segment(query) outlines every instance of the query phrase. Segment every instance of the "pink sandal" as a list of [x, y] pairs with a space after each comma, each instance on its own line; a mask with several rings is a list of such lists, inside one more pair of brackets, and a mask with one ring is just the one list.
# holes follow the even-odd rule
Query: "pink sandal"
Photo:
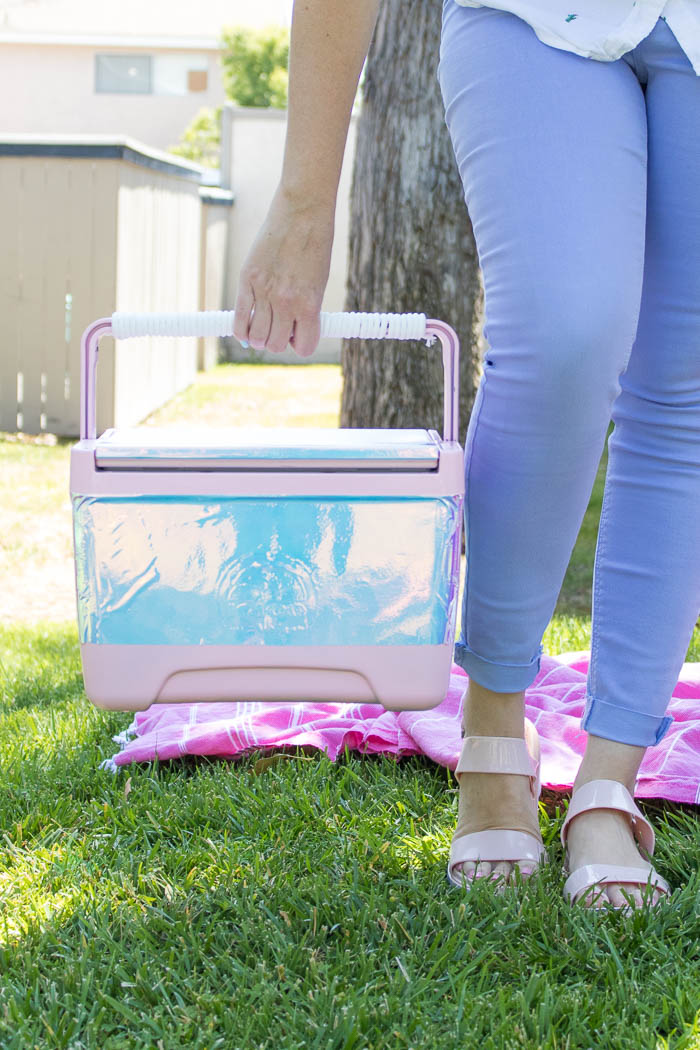
[[[569, 825], [572, 819], [580, 813], [596, 809], [611, 809], [629, 814], [636, 843], [650, 858], [653, 854], [655, 839], [653, 828], [636, 805], [630, 793], [624, 785], [614, 780], [599, 779], [588, 782], [577, 789], [569, 804], [567, 815], [561, 830], [561, 840], [565, 850], [564, 873], [568, 875], [563, 890], [565, 898], [573, 905], [596, 884], [614, 883], [633, 883], [640, 886], [652, 885], [666, 894], [670, 894], [670, 887], [649, 862], [644, 866], [628, 866], [609, 864], [598, 864], [584, 865], [569, 874], [569, 861], [566, 843]], [[620, 906], [609, 903], [605, 906], [619, 910], [629, 909], [630, 905]]]
[[[533, 801], [537, 804], [541, 787], [539, 738], [534, 724], [526, 719], [532, 740], [530, 748], [523, 738], [468, 736], [464, 738], [461, 753], [455, 772], [481, 772], [529, 774]], [[526, 860], [532, 864], [533, 870], [547, 859], [545, 847], [534, 835], [521, 831], [501, 829], [492, 829], [460, 836], [452, 842], [447, 870], [448, 881], [455, 886], [470, 885], [472, 880], [465, 877], [461, 871], [453, 872], [454, 865], [466, 861], [483, 861], [492, 863]]]

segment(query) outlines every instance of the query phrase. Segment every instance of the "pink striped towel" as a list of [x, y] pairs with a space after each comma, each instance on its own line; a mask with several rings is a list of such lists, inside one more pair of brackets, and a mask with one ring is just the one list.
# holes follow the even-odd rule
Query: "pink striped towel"
[[[455, 770], [460, 748], [461, 698], [468, 680], [464, 671], [454, 664], [448, 694], [440, 706], [425, 712], [387, 712], [379, 704], [305, 703], [298, 704], [253, 702], [235, 703], [161, 704], [137, 714], [130, 727], [114, 739], [123, 749], [101, 765], [112, 770], [132, 762], [200, 755], [230, 758], [250, 749], [308, 745], [324, 750], [333, 761], [347, 747], [365, 753], [384, 753], [399, 757], [424, 753], [436, 762]], [[589, 654], [588, 650], [551, 656], [543, 653], [539, 675], [526, 692], [526, 714], [538, 727], [541, 742], [543, 786], [555, 790], [570, 790], [587, 739], [579, 724], [583, 709]], [[700, 804], [700, 663], [685, 663], [668, 710], [675, 721], [661, 743], [647, 749], [637, 784], [636, 797], [661, 799]]]

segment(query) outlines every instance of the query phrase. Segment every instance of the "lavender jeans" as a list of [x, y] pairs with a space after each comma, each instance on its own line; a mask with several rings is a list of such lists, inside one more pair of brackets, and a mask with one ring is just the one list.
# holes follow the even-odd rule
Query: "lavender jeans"
[[590, 496], [612, 418], [606, 483], [595, 557], [591, 654], [582, 728], [597, 736], [643, 747], [660, 742], [672, 722], [666, 713], [700, 610], [700, 79], [663, 19], [635, 48], [611, 63], [589, 59], [541, 43], [528, 23], [513, 14], [492, 8], [465, 8], [444, 0], [438, 79], [484, 280], [486, 356], [465, 447], [467, 567], [460, 634], [454, 658], [476, 682], [497, 692], [526, 690], [539, 672], [542, 636], [551, 618]]

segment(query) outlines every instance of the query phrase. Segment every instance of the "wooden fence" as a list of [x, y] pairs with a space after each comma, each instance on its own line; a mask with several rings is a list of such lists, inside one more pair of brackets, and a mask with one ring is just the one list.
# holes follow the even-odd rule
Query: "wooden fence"
[[[3, 232], [3, 250], [0, 254], [0, 430], [75, 436], [79, 430], [80, 338], [90, 321], [116, 311], [188, 311], [226, 308], [224, 300], [232, 192], [203, 185], [211, 173], [199, 166], [119, 136], [12, 136], [0, 139], [0, 228]], [[216, 340], [144, 338], [118, 342], [107, 338], [101, 345], [97, 403], [99, 427], [132, 425], [190, 383], [197, 369], [216, 363]]]

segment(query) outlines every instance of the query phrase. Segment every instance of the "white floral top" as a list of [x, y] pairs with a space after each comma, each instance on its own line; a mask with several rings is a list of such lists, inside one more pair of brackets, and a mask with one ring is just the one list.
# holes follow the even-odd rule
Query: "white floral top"
[[545, 44], [597, 60], [614, 61], [633, 48], [651, 32], [659, 17], [663, 18], [687, 56], [696, 74], [700, 76], [700, 0], [490, 0], [486, 4], [470, 0], [455, 0], [460, 6], [496, 8], [513, 13], [530, 24], [538, 38]]

